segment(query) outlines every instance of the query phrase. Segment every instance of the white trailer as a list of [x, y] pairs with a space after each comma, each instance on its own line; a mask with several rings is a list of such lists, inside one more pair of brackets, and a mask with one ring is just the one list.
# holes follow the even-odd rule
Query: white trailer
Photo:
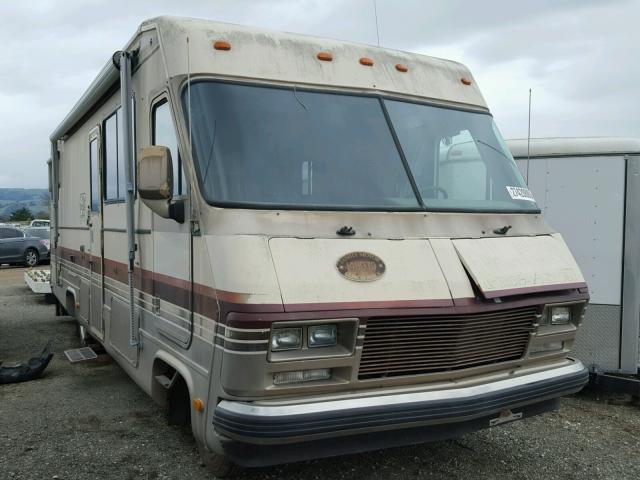
[[589, 287], [590, 301], [581, 330], [577, 336], [573, 353], [594, 372], [637, 374], [640, 361], [640, 148], [640, 139], [631, 138], [597, 137], [593, 138], [531, 138], [528, 152], [527, 139], [508, 140], [508, 145], [547, 222], [561, 232], [581, 268]]

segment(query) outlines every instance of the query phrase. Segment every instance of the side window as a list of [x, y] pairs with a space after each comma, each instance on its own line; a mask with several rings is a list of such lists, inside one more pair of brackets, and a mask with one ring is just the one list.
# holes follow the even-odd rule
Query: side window
[[0, 238], [9, 239], [18, 238], [22, 238], [24, 237], [24, 233], [20, 230], [12, 228], [5, 228], [0, 230]]
[[154, 106], [152, 115], [153, 119], [153, 136], [152, 141], [153, 145], [166, 146], [171, 152], [173, 167], [173, 195], [176, 196], [186, 194], [186, 184], [180, 155], [178, 150], [176, 134], [172, 120], [169, 104], [166, 99], [158, 103]]
[[118, 155], [119, 151], [118, 144], [117, 111], [105, 120], [103, 129], [104, 133], [104, 197], [106, 201], [113, 200], [118, 200], [124, 198], [124, 187], [120, 197], [118, 186]]
[[[112, 115], [105, 120], [103, 125], [104, 145], [103, 157], [104, 161], [104, 177], [103, 181], [104, 189], [104, 197], [106, 201], [124, 200], [126, 195], [126, 176], [124, 150], [123, 135], [123, 121], [121, 108], [119, 108]], [[131, 108], [133, 125], [134, 125], [132, 142], [134, 153], [136, 140], [135, 131], [135, 104], [133, 98]], [[135, 185], [135, 170], [133, 180]]]
[[94, 138], [89, 142], [90, 164], [90, 177], [91, 175], [90, 185], [91, 211], [98, 211], [100, 199], [99, 196], [100, 189], [99, 182], [99, 174], [98, 151], [98, 138]]

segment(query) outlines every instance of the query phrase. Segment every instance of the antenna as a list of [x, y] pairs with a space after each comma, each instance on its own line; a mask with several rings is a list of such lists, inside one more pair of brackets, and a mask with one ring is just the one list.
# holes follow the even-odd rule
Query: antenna
[[376, 28], [377, 43], [378, 47], [380, 46], [379, 27], [378, 23], [377, 6], [377, 1], [375, 0], [373, 0], [374, 11]]
[[187, 78], [188, 86], [187, 84], [188, 92], [188, 114], [189, 120], [188, 118], [189, 124], [189, 147], [188, 147], [191, 152], [192, 148], [192, 127], [191, 104], [191, 92], [190, 69], [190, 51], [189, 38], [187, 35], [186, 39], [187, 47]]
[[533, 89], [529, 88], [528, 114], [528, 124], [527, 147], [527, 168], [526, 170], [527, 176], [526, 180], [528, 185], [529, 177], [530, 152], [531, 127], [531, 108], [532, 90]]

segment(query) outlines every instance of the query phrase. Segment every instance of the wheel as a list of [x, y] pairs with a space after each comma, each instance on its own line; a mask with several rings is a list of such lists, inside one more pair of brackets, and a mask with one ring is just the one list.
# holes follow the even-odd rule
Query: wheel
[[29, 248], [25, 251], [24, 258], [24, 262], [25, 266], [29, 267], [33, 267], [37, 265], [39, 260], [39, 256], [38, 252], [34, 249], [33, 248]]
[[90, 343], [91, 337], [88, 335], [86, 327], [78, 322], [77, 324], [78, 326], [78, 334], [80, 341], [81, 346], [84, 347], [88, 346]]
[[215, 477], [220, 478], [228, 478], [234, 475], [238, 469], [237, 465], [233, 464], [229, 459], [222, 455], [217, 454], [206, 449], [200, 441], [196, 441], [203, 462], [209, 471], [214, 474]]

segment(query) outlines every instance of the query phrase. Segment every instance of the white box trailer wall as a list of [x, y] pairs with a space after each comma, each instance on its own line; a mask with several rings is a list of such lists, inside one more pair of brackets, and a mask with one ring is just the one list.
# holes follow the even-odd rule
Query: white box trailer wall
[[560, 231], [580, 266], [589, 287], [590, 301], [581, 330], [578, 334], [574, 348], [574, 354], [595, 372], [637, 373], [640, 360], [639, 342], [640, 328], [640, 228], [638, 224], [640, 217], [640, 139], [603, 138], [547, 138], [531, 139], [528, 153], [526, 139], [508, 140], [508, 145], [547, 222]]

